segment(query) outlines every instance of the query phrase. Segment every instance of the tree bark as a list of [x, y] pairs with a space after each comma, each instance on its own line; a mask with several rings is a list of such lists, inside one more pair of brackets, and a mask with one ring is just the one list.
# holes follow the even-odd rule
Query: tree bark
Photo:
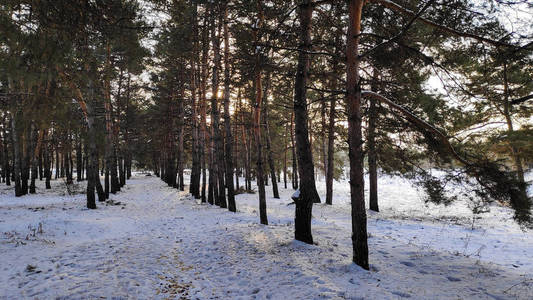
[[346, 53], [347, 57], [346, 103], [348, 110], [348, 130], [350, 169], [351, 211], [352, 223], [353, 262], [365, 269], [369, 270], [368, 254], [367, 231], [367, 222], [364, 197], [364, 180], [362, 138], [361, 121], [361, 90], [359, 72], [359, 41], [361, 29], [361, 18], [364, 0], [348, 0], [349, 21], [348, 25]]
[[320, 139], [321, 147], [321, 161], [323, 169], [324, 178], [328, 177], [327, 176], [327, 150], [326, 143], [327, 137], [326, 139], [327, 134], [326, 115], [327, 110], [326, 107], [326, 99], [324, 98], [321, 102], [321, 135]]
[[[377, 119], [378, 115], [377, 106], [375, 101], [370, 101], [369, 107], [368, 128], [367, 138], [369, 178], [369, 209], [374, 211], [379, 212], [378, 199], [378, 187], [377, 164], [376, 134]], [[378, 92], [376, 86], [379, 79], [378, 75], [378, 71], [374, 68], [373, 73], [372, 91]]]
[[193, 29], [193, 57], [191, 61], [190, 87], [191, 93], [191, 116], [192, 138], [192, 164], [189, 189], [189, 193], [192, 194], [195, 199], [200, 199], [200, 188], [201, 166], [201, 156], [200, 152], [204, 149], [200, 149], [199, 140], [198, 111], [197, 96], [199, 95], [198, 90], [198, 80], [199, 50], [198, 12], [198, 6], [196, 1], [191, 1], [191, 5], [193, 5], [193, 15], [191, 20]]
[[44, 133], [43, 150], [44, 168], [45, 188], [47, 189], [51, 189], [50, 181], [51, 179], [51, 171], [50, 150], [49, 152], [50, 148], [48, 141], [48, 132], [46, 129]]
[[291, 140], [292, 161], [292, 186], [294, 190], [297, 190], [299, 185], [298, 172], [297, 164], [296, 149], [294, 133], [294, 111], [291, 115], [291, 128], [290, 132]]
[[298, 160], [298, 171], [300, 179], [300, 196], [295, 202], [295, 239], [312, 245], [313, 241], [311, 230], [312, 207], [314, 202], [319, 202], [320, 200], [316, 189], [314, 177], [314, 168], [309, 137], [308, 123], [307, 94], [306, 88], [310, 65], [311, 37], [311, 31], [313, 8], [312, 4], [310, 0], [303, 0], [298, 7], [298, 17], [300, 22], [299, 35], [300, 40], [297, 71], [295, 81], [294, 108], [296, 149]]
[[184, 148], [184, 125], [185, 127], [184, 120], [185, 116], [184, 111], [184, 91], [182, 90], [179, 95], [178, 104], [178, 138], [177, 161], [177, 171], [178, 181], [177, 186], [180, 191], [184, 191], [184, 178], [183, 174], [184, 164], [183, 160], [184, 154], [183, 156]]
[[289, 133], [288, 127], [286, 125], [285, 127], [284, 146], [284, 156], [283, 169], [284, 187], [286, 189], [288, 188], [287, 183], [287, 161], [288, 143], [287, 137]]
[[4, 154], [3, 169], [3, 175], [6, 186], [10, 186], [11, 184], [11, 176], [9, 158], [9, 149], [8, 144], [9, 146], [7, 131], [6, 129], [9, 121], [6, 121], [6, 117], [4, 117], [2, 129], [3, 137], [4, 148], [3, 149]]
[[31, 142], [31, 138], [32, 134], [31, 130], [28, 130], [25, 135], [23, 132], [21, 135], [22, 138], [21, 143], [22, 148], [21, 155], [21, 186], [22, 194], [24, 195], [28, 194], [29, 187], [28, 182], [30, 174], [30, 162]]
[[279, 192], [276, 177], [276, 173], [275, 166], [273, 158], [273, 152], [271, 148], [271, 141], [269, 124], [268, 107], [268, 91], [270, 87], [270, 73], [266, 77], [266, 82], [264, 92], [263, 100], [264, 104], [264, 113], [265, 137], [266, 143], [267, 159], [269, 166], [272, 184], [273, 194], [273, 198], [280, 199]]
[[37, 178], [37, 163], [38, 147], [37, 149], [38, 129], [34, 126], [36, 125], [32, 122], [30, 129], [31, 131], [30, 133], [31, 139], [30, 141], [31, 145], [29, 153], [31, 156], [31, 162], [30, 160], [31, 168], [31, 174], [29, 192], [31, 194], [35, 194], [36, 192], [36, 188], [35, 181]]
[[221, 69], [220, 38], [221, 18], [218, 19], [218, 31], [216, 25], [217, 21], [215, 17], [217, 11], [213, 7], [213, 17], [211, 25], [211, 32], [213, 51], [214, 55], [213, 59], [212, 84], [211, 109], [213, 152], [213, 175], [217, 183], [218, 191], [216, 195], [215, 203], [222, 208], [227, 208], [224, 172], [224, 150], [222, 138], [220, 130], [220, 120], [218, 103], [219, 81], [219, 73]]
[[[336, 105], [336, 95], [330, 95], [329, 106], [328, 140], [327, 155], [326, 180], [326, 204], [332, 205], [333, 191], [334, 163], [334, 156], [335, 148], [334, 150], [335, 134], [335, 127]], [[330, 80], [330, 88], [334, 91], [337, 87], [337, 76], [338, 62], [337, 57], [333, 59], [332, 67], [333, 73]], [[336, 51], [337, 53], [340, 51]]]
[[77, 181], [80, 182], [83, 180], [83, 159], [82, 146], [81, 135], [82, 134], [78, 135], [78, 141], [76, 147], [76, 167], [77, 177]]
[[236, 207], [234, 191], [233, 172], [233, 146], [232, 148], [233, 139], [231, 129], [230, 100], [230, 84], [231, 80], [230, 71], [230, 62], [229, 41], [228, 18], [228, 8], [227, 3], [224, 6], [223, 33], [224, 31], [224, 115], [225, 137], [225, 180], [227, 190], [228, 210], [236, 213]]
[[210, 147], [206, 148], [206, 145], [209, 145], [207, 138], [207, 126], [206, 122], [207, 110], [207, 102], [206, 91], [208, 72], [208, 66], [209, 44], [208, 38], [209, 34], [208, 18], [207, 13], [204, 17], [202, 36], [202, 56], [201, 60], [200, 101], [200, 113], [201, 117], [200, 124], [200, 128], [199, 147], [201, 151], [200, 154], [200, 160], [202, 172], [201, 202], [205, 203], [207, 201], [206, 196], [207, 175], [206, 166], [207, 160], [209, 160], [209, 168], [211, 168], [210, 157]]
[[260, 31], [264, 21], [264, 16], [262, 8], [262, 0], [257, 0], [258, 17], [257, 15], [258, 23], [254, 25], [253, 34], [255, 45], [254, 85], [255, 89], [255, 98], [253, 119], [254, 125], [254, 132], [256, 147], [257, 163], [256, 170], [256, 179], [258, 188], [259, 200], [259, 204], [260, 224], [268, 225], [264, 176], [262, 148], [261, 127], [262, 85], [262, 56], [261, 49], [259, 45], [261, 41]]
[[[522, 195], [520, 198], [520, 202], [517, 206], [524, 210], [527, 214], [531, 208], [531, 204], [528, 198], [527, 193], [524, 175], [524, 170], [522, 164], [522, 158], [518, 149], [511, 141], [509, 146], [515, 169], [517, 179], [521, 185], [520, 191]], [[511, 137], [512, 136], [514, 129], [513, 121], [511, 115], [512, 104], [510, 100], [509, 84], [508, 79], [507, 69], [507, 65], [508, 64], [504, 63], [504, 106], [503, 113], [506, 121], [507, 127], [507, 131]]]
[[15, 189], [15, 197], [19, 197], [23, 195], [21, 184], [21, 164], [20, 149], [18, 127], [18, 120], [21, 114], [19, 110], [17, 110], [10, 120], [11, 126], [11, 137], [13, 149], [13, 163], [14, 167], [13, 169]]

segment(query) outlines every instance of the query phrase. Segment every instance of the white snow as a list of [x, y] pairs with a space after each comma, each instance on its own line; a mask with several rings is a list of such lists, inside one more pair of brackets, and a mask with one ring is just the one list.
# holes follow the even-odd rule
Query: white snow
[[[157, 177], [137, 174], [120, 193], [110, 196], [117, 206], [97, 203], [98, 210], [86, 210], [84, 194], [65, 195], [64, 183], [55, 180], [51, 191], [44, 190], [42, 182], [38, 182], [38, 194], [15, 198], [11, 188], [0, 185], [0, 299], [98, 298], [133, 299], [171, 298], [194, 299], [397, 299], [531, 299], [533, 294], [533, 232], [522, 230], [513, 220], [510, 208], [493, 205], [488, 213], [473, 215], [467, 202], [459, 201], [447, 207], [423, 203], [421, 196], [407, 181], [394, 177], [380, 176], [380, 213], [368, 212], [368, 223], [371, 272], [365, 271], [351, 263], [349, 188], [346, 182], [335, 182], [333, 206], [318, 204], [313, 207], [313, 235], [317, 245], [307, 245], [293, 240], [294, 206], [290, 197], [295, 192], [280, 185], [281, 199], [272, 199], [271, 186], [267, 186], [268, 227], [259, 224], [257, 194], [237, 195], [238, 213], [231, 213], [219, 208], [199, 203], [184, 193], [168, 187]], [[321, 197], [325, 196], [325, 185], [319, 181], [318, 186]]]

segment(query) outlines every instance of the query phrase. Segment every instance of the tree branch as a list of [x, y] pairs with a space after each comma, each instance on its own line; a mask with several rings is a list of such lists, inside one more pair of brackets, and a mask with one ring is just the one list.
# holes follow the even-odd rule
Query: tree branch
[[[516, 48], [520, 49], [522, 47], [491, 39], [483, 37], [473, 34], [459, 31], [436, 23], [430, 20], [423, 18], [419, 17], [416, 19], [439, 30], [456, 36], [475, 39], [475, 40], [489, 44], [498, 47]], [[388, 0], [370, 0], [373, 2], [381, 4], [391, 10], [410, 16], [414, 17], [418, 14], [393, 2]]]
[[71, 89], [75, 92], [76, 96], [75, 98], [79, 105], [81, 109], [85, 119], [86, 123], [89, 124], [87, 106], [82, 93], [80, 89], [75, 85], [69, 76], [58, 67], [57, 70], [61, 78], [64, 79]]
[[533, 94], [531, 95], [526, 96], [516, 99], [512, 100], [510, 103], [513, 105], [519, 104], [527, 101], [531, 99], [533, 99]]
[[374, 51], [383, 46], [391, 43], [396, 41], [406, 34], [408, 30], [412, 25], [424, 12], [434, 1], [435, 0], [429, 0], [422, 8], [419, 12], [415, 14], [405, 27], [404, 27], [400, 33], [388, 40], [382, 42], [382, 43], [378, 44], [364, 53], [360, 55], [360, 59], [364, 58], [370, 54]]
[[381, 95], [371, 91], [362, 91], [360, 96], [371, 98], [380, 102], [386, 104], [390, 107], [401, 113], [405, 119], [411, 123], [432, 133], [437, 136], [442, 143], [447, 147], [451, 155], [460, 162], [467, 166], [471, 165], [469, 162], [458, 154], [450, 143], [447, 136], [442, 133], [439, 129], [415, 115], [404, 107], [395, 103], [389, 99]]

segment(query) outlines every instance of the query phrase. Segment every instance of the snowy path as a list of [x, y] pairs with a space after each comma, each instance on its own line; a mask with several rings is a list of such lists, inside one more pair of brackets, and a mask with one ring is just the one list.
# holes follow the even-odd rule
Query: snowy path
[[[423, 220], [420, 205], [408, 205], [409, 212], [404, 214], [387, 207], [387, 198], [383, 196], [383, 213], [369, 215], [371, 273], [364, 271], [351, 264], [349, 213], [341, 191], [334, 206], [317, 205], [314, 209], [313, 233], [318, 245], [310, 246], [292, 240], [292, 216], [294, 207], [287, 205], [291, 190], [282, 190], [282, 200], [268, 199], [270, 226], [258, 225], [256, 195], [238, 195], [237, 200], [239, 212], [235, 214], [197, 203], [186, 194], [167, 187], [158, 178], [139, 176], [130, 181], [124, 190], [111, 198], [121, 205], [100, 205], [98, 210], [84, 210], [84, 195], [60, 196], [61, 183], [57, 182], [54, 191], [16, 199], [0, 191], [0, 298], [12, 299], [25, 298], [45, 299], [58, 297], [64, 299], [92, 298], [139, 299], [155, 298], [212, 299], [405, 299], [531, 299], [533, 292], [533, 234], [515, 229], [503, 211], [496, 210], [487, 219], [479, 220], [483, 227], [472, 230], [460, 222], [438, 221]], [[495, 218], [505, 218], [501, 226], [494, 222]]]

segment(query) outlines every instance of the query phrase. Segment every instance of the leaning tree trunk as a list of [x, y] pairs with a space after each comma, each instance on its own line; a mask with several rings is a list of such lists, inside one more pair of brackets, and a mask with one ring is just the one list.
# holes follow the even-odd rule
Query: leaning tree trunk
[[[510, 140], [509, 146], [515, 169], [517, 179], [520, 184], [520, 193], [521, 195], [518, 200], [514, 206], [516, 210], [520, 210], [521, 214], [529, 215], [531, 208], [531, 203], [528, 197], [526, 187], [527, 189], [527, 184], [525, 182], [524, 174], [524, 170], [522, 164], [522, 158], [518, 149], [514, 143]], [[503, 114], [505, 118], [507, 126], [507, 131], [510, 137], [512, 136], [514, 131], [513, 120], [512, 122], [511, 111], [512, 107], [509, 98], [510, 97], [509, 86], [507, 70], [507, 65], [508, 64], [504, 63], [504, 72], [503, 76], [504, 82], [504, 105]]]
[[346, 103], [348, 110], [348, 140], [349, 144], [350, 178], [351, 204], [352, 230], [353, 260], [356, 264], [367, 270], [369, 269], [368, 254], [367, 231], [367, 222], [364, 197], [364, 179], [363, 160], [364, 158], [362, 145], [361, 114], [361, 90], [359, 72], [359, 66], [360, 62], [358, 52], [361, 24], [361, 18], [364, 0], [349, 0], [348, 5], [349, 19], [347, 37], [346, 56], [347, 54]]
[[313, 160], [309, 138], [308, 123], [307, 96], [307, 80], [309, 75], [311, 43], [311, 31], [313, 8], [312, 4], [310, 0], [304, 0], [298, 8], [298, 15], [300, 23], [299, 34], [300, 40], [297, 69], [295, 83], [294, 107], [295, 123], [295, 132], [298, 163], [298, 171], [300, 179], [300, 196], [295, 202], [295, 239], [312, 245], [313, 241], [311, 230], [312, 207], [314, 202], [320, 201], [315, 185]]

